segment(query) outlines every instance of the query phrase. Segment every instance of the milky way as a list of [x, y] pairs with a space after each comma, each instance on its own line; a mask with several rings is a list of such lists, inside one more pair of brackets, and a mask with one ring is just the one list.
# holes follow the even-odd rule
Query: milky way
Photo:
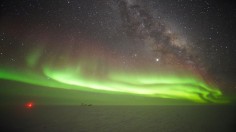
[[119, 5], [121, 16], [122, 23], [125, 29], [127, 36], [130, 36], [131, 39], [133, 39], [133, 43], [139, 43], [143, 45], [144, 51], [150, 53], [152, 58], [158, 58], [160, 64], [167, 65], [180, 65], [178, 64], [187, 65], [192, 63], [192, 66], [196, 66], [197, 59], [194, 58], [195, 54], [192, 49], [192, 45], [186, 41], [183, 37], [172, 31], [172, 29], [165, 23], [155, 19], [151, 15], [145, 8], [141, 6], [144, 3], [135, 1], [119, 1]]

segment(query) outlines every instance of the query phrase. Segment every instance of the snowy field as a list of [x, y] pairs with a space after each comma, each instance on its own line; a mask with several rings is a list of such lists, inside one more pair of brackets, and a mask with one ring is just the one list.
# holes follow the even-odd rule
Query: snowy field
[[23, 107], [13, 106], [1, 106], [1, 122], [0, 126], [1, 130], [9, 131], [36, 132], [58, 132], [62, 131], [73, 132], [123, 132], [121, 131], [130, 132], [135, 131], [146, 132], [150, 131], [161, 132], [181, 132], [185, 131], [190, 132], [227, 132], [231, 131], [233, 132], [236, 124], [235, 111], [236, 109], [232, 106], [36, 106], [30, 110]]

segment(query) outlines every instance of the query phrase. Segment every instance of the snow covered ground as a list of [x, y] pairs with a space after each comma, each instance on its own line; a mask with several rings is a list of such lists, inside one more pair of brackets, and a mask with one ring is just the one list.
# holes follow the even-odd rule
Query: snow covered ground
[[18, 106], [5, 106], [1, 105], [0, 116], [1, 120], [0, 127], [1, 130], [9, 131], [50, 132], [54, 131], [58, 132], [62, 131], [73, 132], [121, 132], [123, 131], [128, 132], [147, 132], [151, 131], [160, 132], [181, 132], [185, 131], [198, 132], [204, 132], [208, 131], [215, 132], [219, 131], [220, 132], [232, 131], [235, 126], [235, 108], [232, 106], [95, 106], [36, 106], [30, 109]]

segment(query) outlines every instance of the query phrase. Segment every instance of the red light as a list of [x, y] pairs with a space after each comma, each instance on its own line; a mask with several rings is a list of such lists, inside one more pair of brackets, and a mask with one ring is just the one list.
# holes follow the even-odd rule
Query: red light
[[29, 102], [25, 104], [25, 107], [29, 109], [30, 109], [35, 105], [31, 102]]

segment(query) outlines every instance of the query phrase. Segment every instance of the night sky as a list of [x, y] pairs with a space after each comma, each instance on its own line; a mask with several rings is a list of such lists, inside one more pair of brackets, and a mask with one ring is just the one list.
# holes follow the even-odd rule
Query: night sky
[[[43, 0], [5, 0], [1, 2], [0, 35], [0, 78], [2, 83], [1, 87], [5, 87], [5, 83], [10, 81], [17, 82], [14, 86], [25, 84], [29, 85], [29, 91], [39, 86], [47, 89], [54, 88], [54, 90], [74, 90], [75, 92], [86, 92], [85, 100], [90, 100], [91, 95], [98, 94], [107, 95], [111, 99], [113, 94], [120, 94], [126, 96], [135, 96], [156, 99], [186, 100], [199, 103], [223, 103], [228, 102], [227, 96], [235, 96], [236, 90], [236, 63], [235, 58], [236, 54], [236, 41], [235, 37], [236, 27], [236, 11], [235, 4], [230, 1], [223, 1], [219, 2], [210, 0], [59, 0], [55, 1]], [[17, 92], [15, 89], [10, 92]], [[50, 95], [55, 96], [52, 92]]]

